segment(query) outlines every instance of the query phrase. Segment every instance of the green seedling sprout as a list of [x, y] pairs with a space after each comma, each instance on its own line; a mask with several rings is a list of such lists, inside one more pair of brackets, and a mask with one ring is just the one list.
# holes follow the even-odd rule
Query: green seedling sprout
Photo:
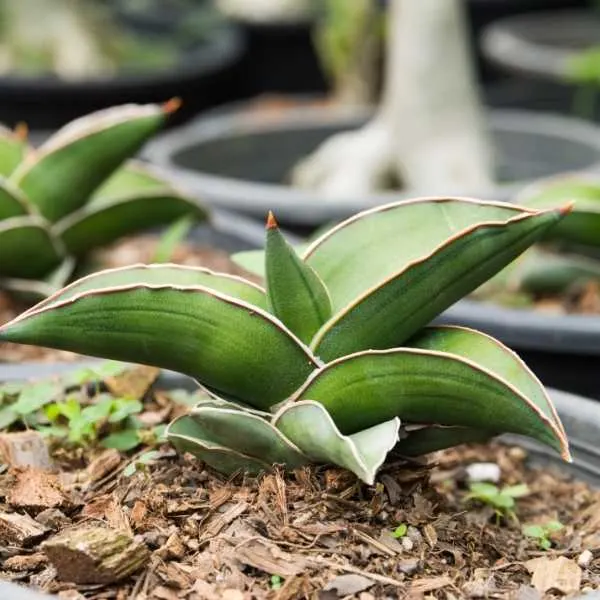
[[498, 519], [502, 517], [517, 520], [516, 514], [514, 510], [516, 504], [515, 499], [528, 495], [531, 492], [526, 484], [519, 484], [500, 488], [494, 484], [482, 482], [474, 482], [469, 485], [470, 492], [464, 499], [465, 501], [476, 500], [493, 508], [496, 514]]
[[523, 526], [522, 531], [525, 536], [537, 539], [540, 549], [547, 550], [551, 548], [552, 544], [550, 537], [555, 533], [563, 529], [564, 525], [556, 520], [551, 520], [546, 523], [540, 524], [531, 524]]

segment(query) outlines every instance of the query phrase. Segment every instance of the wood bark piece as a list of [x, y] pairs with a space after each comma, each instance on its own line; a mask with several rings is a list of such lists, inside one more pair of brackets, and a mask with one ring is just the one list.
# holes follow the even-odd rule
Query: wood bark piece
[[59, 579], [80, 584], [106, 584], [116, 582], [129, 576], [144, 566], [150, 558], [150, 552], [144, 544], [136, 542], [132, 537], [122, 532], [102, 527], [85, 527], [66, 531], [53, 537], [43, 544], [42, 548], [55, 568]]
[[102, 479], [117, 468], [121, 463], [121, 454], [115, 449], [107, 449], [99, 455], [91, 462], [87, 468], [87, 472], [91, 483]]
[[32, 519], [30, 516], [13, 513], [0, 512], [0, 543], [15, 544], [15, 545], [26, 546], [36, 543], [48, 534], [50, 530], [48, 528]]
[[576, 562], [563, 556], [554, 559], [541, 557], [527, 561], [525, 564], [526, 568], [532, 573], [531, 583], [536, 590], [543, 593], [551, 591], [556, 591], [566, 594], [570, 594], [580, 591], [582, 576], [582, 571]]
[[279, 575], [285, 578], [292, 577], [303, 571], [309, 565], [305, 558], [298, 554], [291, 554], [281, 550], [275, 545], [270, 543], [265, 540], [256, 539], [242, 542], [236, 546], [234, 555], [235, 559], [244, 564], [258, 569], [265, 572]]
[[123, 373], [119, 375], [105, 378], [104, 383], [108, 389], [113, 395], [123, 397], [142, 398], [156, 380], [161, 372], [159, 368], [142, 365], [127, 370]]
[[35, 513], [51, 508], [56, 509], [71, 510], [74, 506], [72, 500], [63, 490], [57, 476], [48, 472], [35, 467], [27, 467], [14, 468], [11, 473], [15, 479], [13, 487], [8, 497], [9, 504], [16, 508], [20, 508]]
[[18, 555], [8, 558], [4, 561], [3, 566], [5, 569], [17, 572], [23, 572], [33, 570], [38, 570], [47, 563], [47, 559], [45, 555], [41, 553], [34, 553], [36, 554], [24, 555]]
[[52, 462], [50, 458], [46, 442], [40, 433], [32, 430], [13, 433], [0, 433], [0, 455], [3, 461], [12, 467], [31, 466], [46, 470], [52, 468]]
[[367, 577], [356, 574], [344, 574], [337, 576], [326, 585], [323, 589], [326, 591], [335, 590], [338, 597], [344, 597], [356, 594], [365, 590], [373, 586], [375, 582]]
[[65, 527], [71, 524], [71, 519], [58, 509], [50, 508], [52, 509], [47, 509], [37, 514], [35, 520], [50, 529], [56, 531]]

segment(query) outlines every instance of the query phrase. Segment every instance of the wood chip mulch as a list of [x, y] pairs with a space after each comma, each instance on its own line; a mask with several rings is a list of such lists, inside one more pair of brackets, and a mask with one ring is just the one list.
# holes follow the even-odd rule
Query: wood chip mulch
[[[501, 598], [528, 599], [564, 597], [600, 588], [600, 493], [559, 473], [528, 467], [522, 448], [493, 444], [443, 451], [426, 462], [392, 462], [383, 470], [375, 487], [364, 486], [346, 471], [324, 467], [303, 469], [287, 475], [279, 471], [256, 478], [239, 474], [228, 479], [214, 473], [189, 455], [179, 456], [166, 444], [153, 462], [129, 476], [124, 471], [133, 460], [113, 450], [79, 455], [74, 469], [62, 452], [54, 456], [57, 467], [53, 472], [21, 467], [8, 469], [0, 478], [0, 577], [73, 599], [159, 600], [270, 600], [356, 598], [363, 600], [394, 598]], [[527, 483], [531, 494], [517, 500], [517, 520], [498, 518], [491, 508], [466, 499], [465, 466], [488, 460], [500, 465], [503, 484]], [[552, 536], [553, 548], [542, 552], [535, 539], [523, 537], [521, 525], [545, 522], [558, 519], [565, 528]], [[393, 537], [399, 524], [407, 526], [404, 536]]]

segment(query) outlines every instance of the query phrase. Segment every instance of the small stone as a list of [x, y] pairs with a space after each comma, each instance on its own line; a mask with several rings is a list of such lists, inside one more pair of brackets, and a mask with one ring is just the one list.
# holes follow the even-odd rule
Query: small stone
[[338, 597], [344, 597], [357, 594], [373, 586], [375, 582], [367, 577], [357, 574], [348, 573], [336, 576], [335, 578], [327, 583], [323, 589], [325, 591], [335, 591]]
[[510, 458], [514, 460], [521, 461], [525, 460], [526, 457], [527, 459], [527, 453], [524, 448], [517, 446], [515, 446], [510, 448], [508, 453]]
[[407, 575], [412, 575], [418, 571], [419, 567], [419, 560], [415, 558], [411, 558], [409, 559], [402, 560], [398, 563], [397, 567], [399, 571]]
[[468, 481], [473, 482], [484, 482], [499, 483], [501, 476], [501, 469], [497, 464], [488, 462], [489, 463], [474, 463], [466, 467], [466, 473]]
[[404, 551], [408, 552], [412, 551], [414, 547], [414, 542], [408, 537], [406, 536], [401, 539], [401, 544]]
[[412, 541], [415, 546], [420, 546], [423, 542], [423, 537], [419, 529], [413, 526], [409, 526], [407, 530], [406, 537]]
[[593, 554], [590, 550], [586, 549], [578, 556], [577, 563], [580, 567], [585, 568], [587, 568], [590, 564], [593, 559]]

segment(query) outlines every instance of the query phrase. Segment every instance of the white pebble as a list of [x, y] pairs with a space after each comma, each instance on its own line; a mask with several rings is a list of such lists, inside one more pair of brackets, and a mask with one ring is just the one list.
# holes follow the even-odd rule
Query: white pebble
[[474, 463], [466, 467], [467, 478], [471, 482], [489, 482], [496, 483], [500, 481], [501, 475], [500, 467], [495, 463]]
[[580, 567], [584, 568], [589, 566], [589, 565], [593, 559], [593, 555], [591, 551], [586, 549], [578, 556], [577, 563]]
[[409, 538], [405, 536], [401, 538], [401, 543], [403, 548], [406, 552], [410, 552], [414, 547], [414, 545], [413, 541]]

